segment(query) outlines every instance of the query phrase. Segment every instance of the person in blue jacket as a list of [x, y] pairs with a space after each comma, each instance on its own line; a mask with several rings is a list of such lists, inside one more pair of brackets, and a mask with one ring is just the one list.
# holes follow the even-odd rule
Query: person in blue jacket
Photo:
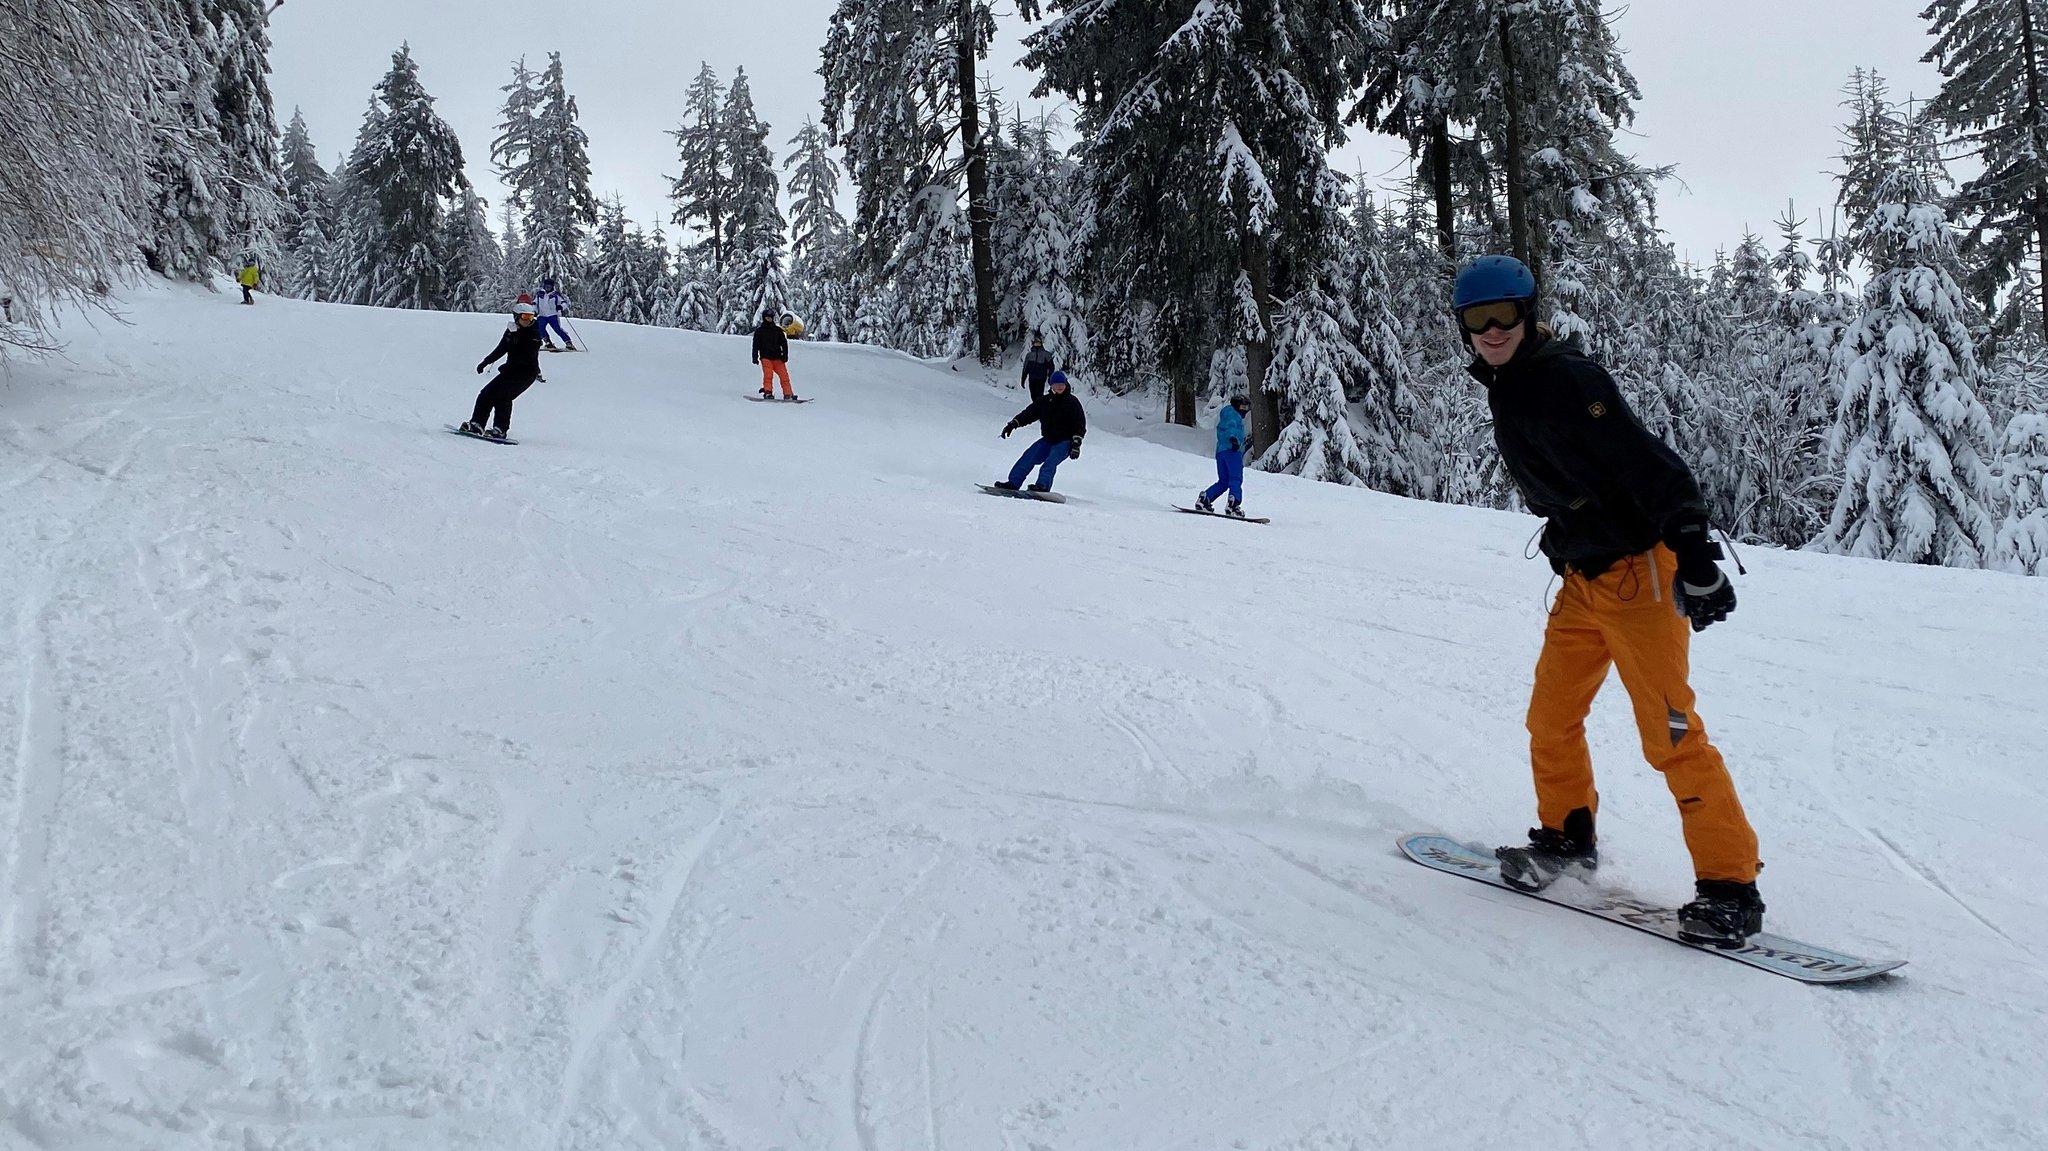
[[1220, 415], [1217, 428], [1216, 462], [1219, 479], [1197, 497], [1196, 508], [1203, 512], [1214, 512], [1213, 500], [1227, 490], [1230, 497], [1226, 507], [1226, 514], [1240, 518], [1244, 516], [1242, 505], [1242, 487], [1244, 467], [1244, 452], [1247, 441], [1244, 417], [1251, 407], [1248, 397], [1240, 393], [1233, 396]]

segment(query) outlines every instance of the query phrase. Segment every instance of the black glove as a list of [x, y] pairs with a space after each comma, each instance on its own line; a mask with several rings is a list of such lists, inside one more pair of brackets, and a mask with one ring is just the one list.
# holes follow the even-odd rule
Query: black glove
[[1077, 436], [1072, 439], [1069, 454], [1069, 459], [1079, 459], [1081, 452], [1081, 445], [1082, 441], [1081, 437]]
[[487, 365], [483, 363], [479, 363], [476, 368], [476, 374], [482, 374], [486, 371]]
[[757, 366], [760, 362], [758, 354], [752, 355], [751, 362]]
[[1241, 451], [1240, 440], [1233, 438], [1228, 441], [1230, 451], [1235, 452]]
[[1000, 433], [1001, 438], [1007, 439], [1016, 428], [1016, 424], [1013, 422], [1005, 424]]
[[1695, 633], [1712, 624], [1726, 619], [1736, 606], [1736, 596], [1732, 586], [1716, 563], [1722, 556], [1720, 545], [1708, 538], [1708, 522], [1704, 516], [1694, 514], [1675, 521], [1667, 528], [1665, 542], [1678, 558], [1678, 572], [1673, 582], [1673, 602], [1678, 612], [1689, 619]]

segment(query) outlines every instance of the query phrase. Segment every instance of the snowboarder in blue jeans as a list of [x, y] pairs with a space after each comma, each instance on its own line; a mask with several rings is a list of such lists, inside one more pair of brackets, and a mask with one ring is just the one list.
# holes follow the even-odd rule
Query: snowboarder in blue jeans
[[1226, 507], [1226, 514], [1243, 518], [1242, 489], [1246, 436], [1243, 416], [1249, 411], [1250, 405], [1247, 395], [1234, 395], [1220, 415], [1217, 428], [1216, 462], [1219, 479], [1196, 498], [1196, 508], [1203, 512], [1213, 512], [1213, 500], [1227, 490], [1230, 497]]
[[1029, 486], [1032, 492], [1049, 492], [1059, 465], [1067, 459], [1078, 459], [1086, 428], [1085, 414], [1079, 399], [1072, 394], [1064, 372], [1054, 371], [1048, 381], [1046, 394], [1031, 404], [1005, 425], [1000, 434], [1004, 439], [1020, 427], [1038, 423], [1042, 434], [1019, 458], [1005, 481], [998, 481], [993, 487], [1016, 492], [1033, 467], [1040, 467], [1038, 482]]

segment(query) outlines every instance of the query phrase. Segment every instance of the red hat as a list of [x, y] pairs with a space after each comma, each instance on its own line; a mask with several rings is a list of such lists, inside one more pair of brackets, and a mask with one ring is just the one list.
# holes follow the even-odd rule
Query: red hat
[[515, 302], [519, 303], [530, 304], [534, 302], [532, 296], [526, 293], [522, 293]]

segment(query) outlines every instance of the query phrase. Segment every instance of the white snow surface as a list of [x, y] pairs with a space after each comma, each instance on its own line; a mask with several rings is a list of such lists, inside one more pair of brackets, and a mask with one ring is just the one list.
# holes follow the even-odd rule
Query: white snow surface
[[[15, 364], [0, 391], [0, 580], [14, 615], [0, 686], [0, 882], [0, 1148], [702, 1149], [706, 1151], [1346, 1151], [1397, 1146], [1920, 1149], [2048, 1147], [2048, 777], [2042, 732], [2048, 580], [1749, 549], [1740, 611], [1695, 642], [1695, 686], [1762, 838], [1772, 930], [1910, 967], [1858, 989], [1813, 988], [1404, 862], [1393, 841], [1409, 830], [1510, 842], [1533, 820], [1522, 720], [1549, 572], [1522, 553], [1535, 521], [1253, 473], [1247, 502], [1270, 528], [1202, 520], [1169, 511], [1212, 477], [1208, 430], [1164, 429], [1107, 400], [1058, 507], [982, 495], [1025, 443], [994, 434], [1022, 402], [1015, 390], [873, 349], [798, 344], [790, 368], [810, 406], [755, 405], [745, 339], [580, 322], [594, 352], [543, 358], [548, 377], [517, 404], [514, 449], [455, 437], [503, 317], [404, 313], [152, 288], [122, 303], [129, 323], [70, 321], [67, 359]], [[1642, 761], [1620, 686], [1610, 683], [1588, 725], [1602, 775], [1604, 882], [1676, 903], [1691, 879], [1669, 793]]]

